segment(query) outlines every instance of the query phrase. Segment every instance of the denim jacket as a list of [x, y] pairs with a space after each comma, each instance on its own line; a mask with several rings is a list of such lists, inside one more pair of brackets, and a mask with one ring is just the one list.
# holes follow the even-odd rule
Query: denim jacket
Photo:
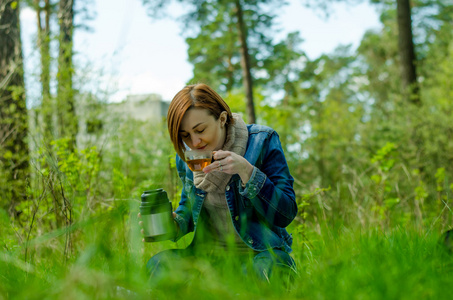
[[[225, 189], [225, 195], [234, 227], [241, 238], [248, 246], [256, 251], [263, 251], [271, 248], [284, 250], [291, 253], [292, 237], [284, 228], [290, 224], [297, 214], [297, 207], [293, 185], [294, 180], [290, 173], [277, 132], [268, 127], [254, 124], [247, 126], [249, 134], [246, 152], [243, 157], [254, 166], [251, 178], [243, 188], [240, 177], [234, 174]], [[198, 221], [206, 192], [195, 187], [192, 172], [181, 158], [177, 155], [176, 162], [179, 177], [183, 184], [180, 203], [176, 211], [175, 221], [179, 224], [179, 229], [175, 241], [191, 231], [196, 231]]]

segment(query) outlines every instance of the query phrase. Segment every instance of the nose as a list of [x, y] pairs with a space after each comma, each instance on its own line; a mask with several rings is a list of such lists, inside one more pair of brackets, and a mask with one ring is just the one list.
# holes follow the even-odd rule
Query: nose
[[193, 135], [192, 138], [192, 144], [195, 148], [200, 144], [201, 140], [197, 135]]

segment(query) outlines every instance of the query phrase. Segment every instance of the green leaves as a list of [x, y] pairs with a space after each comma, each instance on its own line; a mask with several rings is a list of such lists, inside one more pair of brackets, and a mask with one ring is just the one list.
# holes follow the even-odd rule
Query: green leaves
[[387, 142], [385, 146], [378, 150], [376, 154], [372, 157], [371, 162], [371, 163], [379, 165], [377, 166], [383, 170], [381, 171], [388, 172], [394, 165], [395, 161], [396, 160], [391, 157], [395, 154], [395, 150], [398, 149], [394, 143]]

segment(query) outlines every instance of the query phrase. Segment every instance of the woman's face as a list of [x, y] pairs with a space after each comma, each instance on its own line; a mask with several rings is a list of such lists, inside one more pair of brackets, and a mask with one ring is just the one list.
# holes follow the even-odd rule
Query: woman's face
[[227, 117], [227, 113], [223, 111], [217, 121], [214, 116], [212, 116], [208, 110], [203, 108], [192, 108], [187, 110], [182, 120], [179, 132], [183, 142], [192, 150], [200, 149], [213, 151], [221, 149], [225, 141], [226, 135], [226, 130], [225, 125]]

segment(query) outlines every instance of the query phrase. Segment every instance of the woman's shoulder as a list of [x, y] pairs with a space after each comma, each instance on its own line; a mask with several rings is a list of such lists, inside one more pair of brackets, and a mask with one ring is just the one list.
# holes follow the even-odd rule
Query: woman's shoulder
[[263, 134], [270, 135], [274, 133], [276, 131], [270, 127], [263, 125], [253, 124], [249, 124], [248, 123], [247, 128], [249, 132], [249, 135], [256, 134]]
[[262, 125], [252, 124], [247, 126], [249, 133], [249, 137], [246, 152], [244, 156], [251, 164], [259, 168], [263, 163], [264, 158], [266, 153], [275, 149], [280, 149], [280, 144], [278, 135], [276, 131], [270, 127]]
[[275, 143], [275, 139], [279, 139], [278, 134], [273, 128], [267, 126], [254, 124], [247, 125], [249, 135], [247, 151], [256, 151], [259, 149], [267, 148]]

